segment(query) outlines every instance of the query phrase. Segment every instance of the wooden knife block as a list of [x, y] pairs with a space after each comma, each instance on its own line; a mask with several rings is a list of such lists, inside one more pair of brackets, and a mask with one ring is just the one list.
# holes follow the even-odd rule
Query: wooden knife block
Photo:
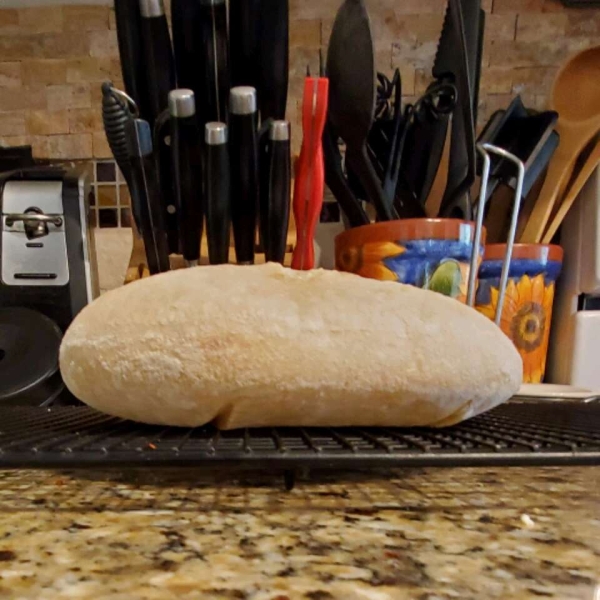
[[[126, 284], [139, 279], [150, 276], [150, 273], [147, 265], [144, 245], [143, 240], [135, 227], [132, 229], [133, 237], [133, 245], [132, 252], [124, 283]], [[284, 266], [291, 266], [293, 247], [296, 237], [296, 233], [292, 217], [288, 234], [287, 242], [286, 255], [284, 261]], [[200, 265], [209, 265], [207, 241], [204, 235], [201, 244], [201, 252]], [[172, 255], [170, 259], [171, 265], [171, 269], [179, 269], [185, 267], [183, 257], [179, 255]], [[230, 246], [229, 263], [236, 264], [235, 251], [232, 240]], [[255, 264], [263, 264], [265, 260], [264, 254], [256, 253], [255, 260]]]

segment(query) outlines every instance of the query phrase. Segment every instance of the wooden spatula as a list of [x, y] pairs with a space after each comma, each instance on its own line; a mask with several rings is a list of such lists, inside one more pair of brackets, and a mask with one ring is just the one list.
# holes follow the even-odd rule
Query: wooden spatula
[[519, 241], [524, 242], [539, 243], [544, 235], [557, 200], [564, 191], [578, 156], [589, 142], [600, 132], [600, 45], [579, 53], [563, 66], [555, 81], [552, 94], [551, 108], [560, 114], [556, 129], [560, 136], [560, 144], [550, 164], [543, 187]]

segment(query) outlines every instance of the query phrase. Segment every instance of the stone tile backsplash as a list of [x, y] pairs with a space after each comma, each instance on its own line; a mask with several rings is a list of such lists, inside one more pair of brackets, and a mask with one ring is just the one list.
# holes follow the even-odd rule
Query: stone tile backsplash
[[[109, 5], [55, 6], [0, 9], [0, 143], [7, 145], [32, 144], [36, 157], [58, 159], [102, 159], [110, 156], [100, 117], [100, 83], [108, 78], [121, 85], [114, 15]], [[479, 113], [480, 126], [496, 109], [505, 107], [514, 95], [520, 93], [529, 107], [545, 108], [552, 81], [558, 67], [571, 53], [600, 42], [600, 9], [567, 9], [557, 0], [484, 0], [487, 22]], [[423, 92], [428, 82], [445, 9], [445, 0], [367, 0], [373, 26], [378, 69], [390, 74], [395, 66], [401, 69], [405, 101], [410, 101]], [[298, 106], [307, 64], [317, 72], [319, 49], [326, 50], [333, 19], [341, 0], [290, 0], [290, 93], [288, 115], [296, 131], [300, 131]], [[300, 143], [299, 136], [294, 136], [295, 148]]]

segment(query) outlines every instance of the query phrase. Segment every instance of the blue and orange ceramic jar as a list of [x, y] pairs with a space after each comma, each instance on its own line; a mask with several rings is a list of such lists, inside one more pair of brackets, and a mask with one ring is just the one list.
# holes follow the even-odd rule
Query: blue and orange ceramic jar
[[[562, 267], [563, 250], [559, 246], [536, 244], [515, 244], [509, 272], [509, 276], [501, 319], [501, 328], [513, 342], [523, 359], [524, 371], [524, 383], [541, 383], [544, 376], [552, 315], [555, 284]], [[506, 246], [502, 244], [493, 244], [486, 247], [479, 274], [479, 285], [476, 298], [476, 308], [491, 319], [495, 319], [499, 282]]]
[[[350, 229], [338, 235], [336, 239], [336, 269], [380, 280], [396, 281], [432, 290], [466, 301], [471, 256], [475, 227], [475, 223], [453, 219], [407, 219], [376, 223]], [[482, 244], [485, 243], [485, 231], [482, 231]]]

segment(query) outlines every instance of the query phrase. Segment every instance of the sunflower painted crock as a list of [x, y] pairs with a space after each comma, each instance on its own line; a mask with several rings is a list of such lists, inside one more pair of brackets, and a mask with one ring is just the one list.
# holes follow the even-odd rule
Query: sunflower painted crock
[[[555, 284], [562, 266], [563, 251], [559, 246], [535, 244], [515, 244], [501, 320], [501, 328], [512, 340], [523, 359], [524, 371], [524, 383], [541, 383], [544, 376], [551, 323]], [[486, 247], [479, 274], [479, 285], [476, 298], [476, 309], [494, 320], [497, 305], [499, 280], [506, 246], [502, 244], [493, 244]]]
[[[350, 229], [338, 235], [336, 239], [336, 269], [353, 273], [373, 279], [394, 281], [409, 284], [439, 292], [466, 302], [472, 243], [475, 228], [474, 223], [452, 219], [407, 219], [376, 223]], [[485, 243], [485, 231], [482, 231], [482, 243]]]

